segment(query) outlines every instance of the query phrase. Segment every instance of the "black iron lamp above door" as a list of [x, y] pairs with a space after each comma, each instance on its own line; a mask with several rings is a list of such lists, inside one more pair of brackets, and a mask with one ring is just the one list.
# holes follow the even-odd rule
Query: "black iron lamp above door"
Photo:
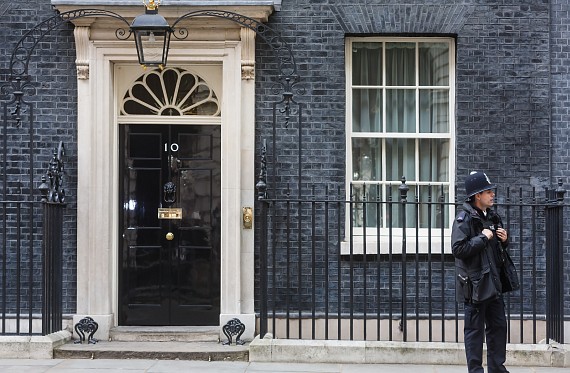
[[168, 54], [170, 39], [172, 33], [172, 29], [164, 17], [158, 14], [158, 7], [160, 4], [160, 0], [149, 0], [147, 4], [145, 0], [145, 13], [138, 16], [134, 19], [130, 27], [130, 31], [134, 34], [139, 63], [144, 66], [157, 66], [162, 69], [166, 65]]

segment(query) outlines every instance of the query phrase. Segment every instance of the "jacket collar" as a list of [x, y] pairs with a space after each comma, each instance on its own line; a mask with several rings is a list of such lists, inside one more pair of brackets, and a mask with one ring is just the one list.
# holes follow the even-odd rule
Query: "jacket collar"
[[480, 210], [479, 210], [474, 207], [468, 202], [464, 202], [462, 206], [462, 209], [468, 213], [471, 217], [477, 219], [482, 220], [482, 218], [480, 214], [479, 213]]

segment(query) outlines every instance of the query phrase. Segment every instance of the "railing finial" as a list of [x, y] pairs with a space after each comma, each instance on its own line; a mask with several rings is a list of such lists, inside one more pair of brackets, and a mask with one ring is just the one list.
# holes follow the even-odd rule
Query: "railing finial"
[[65, 203], [65, 190], [63, 187], [63, 182], [65, 171], [64, 159], [65, 153], [65, 148], [63, 142], [60, 142], [58, 148], [54, 149], [53, 156], [49, 163], [48, 169], [42, 178], [42, 182], [38, 188], [42, 196], [42, 202]]
[[405, 176], [402, 176], [401, 181], [402, 184], [398, 188], [400, 192], [401, 202], [403, 203], [407, 202], [407, 194], [409, 190], [409, 188], [406, 183], [406, 179]]
[[260, 171], [257, 184], [256, 183], [256, 188], [258, 192], [258, 200], [262, 200], [267, 198], [267, 161], [266, 156], [267, 150], [266, 141], [264, 138], [263, 145], [261, 151], [261, 164]]
[[559, 178], [558, 181], [558, 187], [557, 187], [555, 192], [557, 201], [561, 203], [564, 199], [564, 194], [565, 196], [566, 191], [563, 187], [563, 185], [562, 178]]

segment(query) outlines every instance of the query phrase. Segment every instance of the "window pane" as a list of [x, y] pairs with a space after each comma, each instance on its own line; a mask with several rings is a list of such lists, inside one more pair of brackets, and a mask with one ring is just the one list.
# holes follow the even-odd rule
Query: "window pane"
[[387, 181], [394, 181], [401, 180], [402, 176], [406, 177], [407, 180], [415, 180], [415, 140], [411, 139], [386, 139], [386, 177]]
[[420, 85], [426, 86], [445, 86], [449, 85], [449, 51], [448, 44], [444, 43], [419, 43], [419, 67]]
[[353, 43], [352, 54], [352, 85], [382, 85], [382, 43]]
[[416, 118], [415, 89], [390, 89], [386, 91], [386, 132], [404, 132], [411, 133], [415, 132], [415, 122]]
[[415, 73], [415, 43], [386, 43], [386, 85], [391, 86], [412, 86], [416, 84]]
[[419, 149], [419, 165], [420, 181], [439, 182], [445, 182], [449, 181], [449, 139], [421, 139]]
[[353, 132], [381, 132], [382, 128], [382, 90], [376, 89], [353, 89]]
[[420, 132], [425, 133], [445, 133], [449, 132], [449, 99], [448, 90], [431, 90], [425, 89], [420, 91], [419, 99], [420, 101]]
[[207, 83], [196, 75], [190, 72], [175, 68], [168, 68], [162, 71], [158, 68], [141, 75], [123, 97], [123, 106], [121, 110], [121, 115], [146, 115], [179, 116], [195, 115], [220, 116], [220, 104], [215, 93]]
[[[449, 200], [449, 187], [440, 185], [436, 186], [420, 186], [420, 194], [419, 198], [420, 204], [420, 228], [435, 228], [448, 227], [450, 208], [448, 204]], [[436, 235], [437, 231], [432, 233]]]
[[361, 184], [353, 184], [351, 191], [351, 200], [355, 202], [352, 203], [353, 225], [355, 227], [375, 227], [378, 222], [382, 223], [382, 206], [381, 189], [379, 185]]
[[353, 179], [355, 181], [360, 180], [367, 181], [374, 180], [379, 180], [382, 174], [381, 163], [381, 139], [354, 138], [352, 144]]
[[[404, 220], [403, 210], [405, 207], [406, 217], [406, 222], [405, 226], [408, 228], [416, 228], [415, 204], [410, 203], [403, 205], [401, 202], [401, 196], [399, 188], [398, 190], [399, 185], [393, 185], [389, 187], [388, 193], [391, 197], [391, 202], [387, 203], [387, 219], [391, 219], [391, 221], [387, 221], [387, 226], [391, 226], [395, 228], [401, 228], [403, 225], [403, 218]], [[416, 195], [415, 186], [408, 184], [409, 189], [406, 196], [406, 200], [410, 202], [415, 201]]]

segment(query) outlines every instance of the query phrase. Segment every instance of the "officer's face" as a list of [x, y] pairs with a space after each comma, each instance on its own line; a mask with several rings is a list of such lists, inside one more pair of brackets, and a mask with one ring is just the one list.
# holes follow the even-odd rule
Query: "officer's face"
[[487, 190], [482, 192], [475, 195], [476, 202], [478, 206], [481, 210], [484, 210], [493, 206], [494, 202], [494, 198], [495, 194], [493, 190]]

